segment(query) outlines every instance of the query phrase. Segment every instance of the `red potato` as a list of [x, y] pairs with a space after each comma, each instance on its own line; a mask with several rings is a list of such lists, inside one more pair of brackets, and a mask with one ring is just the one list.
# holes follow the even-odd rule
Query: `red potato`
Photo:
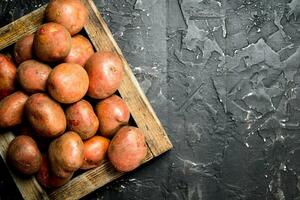
[[41, 163], [42, 157], [40, 152], [35, 141], [30, 137], [29, 136], [21, 135], [22, 136], [17, 136], [9, 145], [6, 156], [7, 158], [8, 163], [16, 170], [21, 173], [26, 175], [30, 175], [35, 173], [39, 170]]
[[48, 152], [49, 159], [51, 167], [53, 174], [59, 177], [65, 178], [67, 177], [73, 172], [80, 168], [83, 162], [84, 154], [84, 145], [79, 135], [72, 131], [70, 131], [63, 134], [63, 135], [56, 139], [52, 141], [49, 147]]
[[23, 63], [22, 62], [27, 60], [32, 59], [33, 55], [32, 52], [32, 48], [33, 44], [34, 34], [30, 34], [30, 35], [25, 36], [16, 42], [14, 46], [14, 57], [17, 64]]
[[81, 0], [51, 0], [46, 9], [45, 15], [47, 20], [47, 21], [54, 22], [61, 24], [67, 28], [71, 35], [73, 35], [79, 32], [83, 27], [87, 21], [88, 17], [88, 15], [87, 11], [85, 7], [80, 1]]
[[41, 166], [36, 176], [37, 181], [43, 186], [46, 188], [56, 188], [61, 186], [65, 184], [72, 178], [73, 174], [73, 172], [72, 172], [65, 178], [63, 178], [56, 176], [51, 172], [50, 165], [48, 158], [45, 154], [42, 158], [42, 161]]
[[50, 138], [58, 136], [65, 132], [66, 126], [66, 120], [64, 112], [61, 106], [57, 102], [53, 101], [50, 97], [45, 94], [41, 93], [36, 93], [29, 97], [29, 98], [25, 105], [25, 112], [28, 120], [31, 125], [37, 134], [41, 135], [41, 136]]
[[47, 81], [47, 87], [50, 94], [54, 99], [61, 103], [67, 104], [76, 102], [83, 98], [86, 93], [88, 89], [89, 83], [89, 79], [87, 74], [85, 70], [80, 65], [76, 64], [67, 63], [63, 63], [55, 67], [50, 74]]
[[33, 43], [33, 47], [35, 55], [42, 61], [49, 62], [53, 62], [61, 60], [65, 58], [69, 53], [71, 49], [71, 36], [70, 34], [65, 27], [59, 24], [50, 22], [52, 23], [47, 23], [40, 26], [35, 34]]
[[69, 63], [75, 63], [80, 65], [83, 66], [85, 65], [90, 56], [94, 54], [94, 50], [92, 45], [88, 39], [81, 35], [74, 35], [76, 36], [72, 37], [71, 45], [71, 49], [69, 54], [68, 55], [64, 60], [64, 62]]
[[111, 52], [97, 52], [90, 57], [86, 63], [85, 68], [88, 74], [90, 83], [89, 84], [88, 95], [93, 98], [98, 99], [103, 99], [111, 95], [116, 92], [119, 87], [122, 80], [124, 74], [122, 61], [119, 56], [115, 53]]
[[11, 94], [15, 91], [15, 87], [16, 79], [17, 69], [15, 65], [11, 59], [7, 56], [6, 55], [0, 54], [0, 100], [7, 96]]
[[110, 140], [104, 137], [100, 136], [95, 136], [85, 141], [84, 142], [84, 159], [81, 169], [87, 170], [88, 169], [94, 168], [100, 165], [101, 163], [104, 159], [106, 155], [107, 150], [109, 146]]
[[23, 120], [24, 106], [28, 98], [28, 96], [22, 92], [18, 91], [4, 98], [0, 101], [0, 128], [8, 128], [21, 124], [22, 120]]
[[108, 153], [108, 157], [113, 166], [120, 172], [128, 172], [133, 170], [137, 168], [142, 162], [145, 158], [147, 154], [147, 147], [145, 141], [144, 135], [138, 128], [130, 126], [125, 126], [119, 130], [112, 140], [109, 146]]
[[84, 100], [81, 100], [77, 102], [68, 107], [65, 112], [67, 121], [67, 125], [68, 129], [69, 130], [73, 131], [79, 134], [83, 141], [95, 135], [97, 131], [99, 126], [99, 122], [97, 117], [95, 113], [94, 112], [93, 108], [90, 103]]
[[47, 65], [37, 61], [33, 60], [29, 60], [22, 62], [19, 66], [17, 72], [17, 76], [20, 84], [24, 90], [30, 93], [45, 92], [46, 90], [46, 85], [47, 79], [52, 69]]
[[113, 95], [101, 101], [96, 105], [95, 109], [97, 116], [99, 120], [99, 133], [105, 137], [109, 137], [109, 138], [113, 137], [118, 130], [123, 126], [128, 124], [129, 119], [130, 115], [128, 108], [124, 101], [118, 96], [117, 95]]

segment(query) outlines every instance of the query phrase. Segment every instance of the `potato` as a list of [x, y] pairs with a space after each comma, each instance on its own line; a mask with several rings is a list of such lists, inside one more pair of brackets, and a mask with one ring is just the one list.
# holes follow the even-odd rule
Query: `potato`
[[80, 168], [83, 162], [84, 154], [84, 145], [79, 135], [73, 131], [69, 131], [64, 134], [51, 142], [48, 150], [48, 154], [51, 167], [53, 174], [57, 176], [65, 178], [67, 177], [73, 172]]
[[97, 52], [90, 57], [86, 63], [85, 68], [89, 76], [89, 80], [90, 82], [88, 92], [87, 94], [91, 97], [97, 99], [103, 99], [111, 95], [116, 92], [119, 87], [124, 74], [122, 61], [119, 56], [115, 53], [109, 52]]
[[32, 59], [33, 55], [32, 52], [32, 48], [33, 44], [34, 34], [30, 34], [25, 36], [16, 42], [14, 46], [14, 58], [17, 64], [23, 63], [22, 62], [27, 60]]
[[0, 100], [7, 96], [11, 94], [15, 91], [15, 87], [16, 79], [17, 69], [15, 65], [11, 59], [7, 56], [6, 55], [0, 54]]
[[69, 54], [71, 47], [71, 36], [70, 34], [65, 27], [59, 24], [50, 22], [52, 23], [47, 23], [40, 26], [35, 34], [33, 44], [33, 49], [36, 56], [42, 61], [49, 62], [53, 62], [58, 61], [63, 59]]
[[46, 14], [45, 14], [47, 21], [54, 22], [61, 24], [67, 28], [69, 32], [73, 35], [79, 32], [83, 27], [87, 21], [88, 15], [87, 11], [84, 5], [78, 0], [51, 0], [46, 9]]
[[76, 36], [72, 37], [71, 45], [71, 49], [69, 54], [68, 55], [64, 60], [64, 62], [69, 63], [74, 63], [84, 66], [87, 61], [90, 57], [90, 56], [94, 54], [94, 50], [92, 45], [88, 39], [81, 35], [74, 35]]
[[9, 145], [6, 156], [7, 158], [8, 163], [17, 171], [21, 173], [26, 175], [30, 175], [35, 173], [39, 170], [41, 163], [42, 157], [40, 152], [35, 141], [30, 137], [29, 136], [21, 135], [22, 136], [17, 136]]
[[72, 172], [65, 178], [63, 178], [56, 176], [51, 172], [50, 165], [48, 158], [45, 154], [42, 158], [42, 161], [41, 166], [36, 176], [37, 181], [43, 186], [47, 188], [56, 188], [61, 186], [68, 182], [72, 177], [73, 176], [73, 172]]
[[99, 133], [106, 137], [110, 137], [109, 138], [113, 137], [116, 132], [123, 126], [127, 124], [129, 120], [130, 114], [126, 104], [125, 103], [120, 97], [116, 95], [113, 95], [101, 101], [96, 105], [95, 109], [97, 116], [99, 120]]
[[105, 158], [107, 150], [109, 146], [110, 140], [104, 137], [100, 136], [95, 136], [85, 141], [84, 142], [84, 159], [81, 169], [85, 169], [83, 170], [94, 168], [100, 165], [104, 158]]
[[35, 60], [29, 60], [22, 62], [19, 66], [17, 72], [17, 77], [21, 86], [26, 92], [30, 93], [45, 92], [46, 90], [46, 85], [47, 79], [52, 69], [47, 65], [42, 63]]
[[23, 117], [24, 106], [28, 98], [28, 96], [22, 92], [18, 91], [6, 97], [0, 101], [0, 128], [9, 128], [22, 123]]
[[50, 138], [52, 137], [56, 137], [60, 135], [65, 131], [66, 127], [66, 120], [64, 112], [60, 105], [45, 94], [41, 93], [36, 93], [29, 97], [25, 105], [25, 112], [28, 120], [31, 125], [36, 132], [38, 134], [42, 136]]
[[138, 128], [130, 126], [125, 126], [119, 130], [112, 140], [109, 146], [108, 153], [108, 157], [113, 166], [119, 171], [124, 172], [128, 172], [133, 170], [138, 167], [145, 158], [147, 154], [147, 147], [145, 141], [144, 135]]
[[97, 131], [99, 126], [99, 122], [97, 117], [95, 113], [94, 112], [93, 108], [90, 103], [84, 100], [81, 100], [77, 102], [68, 107], [65, 112], [67, 121], [67, 124], [68, 130], [74, 131], [74, 132], [78, 133], [83, 140], [87, 139], [95, 135]]
[[66, 63], [62, 63], [54, 68], [50, 74], [47, 81], [47, 87], [50, 94], [54, 99], [61, 103], [67, 104], [76, 102], [83, 98], [86, 93], [88, 89], [89, 83], [89, 79], [87, 74], [85, 70], [80, 65], [76, 64]]

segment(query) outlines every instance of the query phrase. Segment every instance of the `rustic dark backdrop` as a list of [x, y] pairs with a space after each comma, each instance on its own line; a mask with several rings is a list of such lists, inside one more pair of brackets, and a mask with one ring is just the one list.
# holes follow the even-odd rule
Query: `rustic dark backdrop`
[[[300, 0], [94, 0], [100, 10], [129, 62], [138, 80], [166, 129], [174, 145], [174, 149], [132, 173], [98, 190], [83, 199], [153, 200], [242, 200], [300, 200], [300, 72], [299, 68], [300, 58]], [[0, 27], [24, 15], [46, 3], [46, 0], [0, 0]], [[2, 161], [0, 167], [0, 199], [19, 199], [20, 196]]]

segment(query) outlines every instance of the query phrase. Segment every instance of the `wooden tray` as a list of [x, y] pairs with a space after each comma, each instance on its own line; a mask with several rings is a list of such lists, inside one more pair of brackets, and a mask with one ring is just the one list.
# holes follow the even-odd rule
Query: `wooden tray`
[[[89, 38], [97, 51], [107, 50], [117, 52], [121, 57], [125, 67], [125, 76], [118, 91], [128, 106], [132, 116], [138, 127], [142, 130], [145, 135], [148, 148], [148, 153], [144, 163], [156, 157], [172, 148], [172, 145], [164, 129], [139, 85], [123, 55], [112, 35], [107, 25], [94, 4], [92, 0], [82, 0], [88, 10], [89, 16], [88, 22], [84, 28], [87, 33]], [[24, 199], [36, 200], [45, 199], [68, 199], [72, 200], [81, 198], [100, 187], [114, 180], [123, 175], [123, 173], [117, 172], [107, 160], [102, 165], [75, 177], [65, 185], [53, 191], [48, 194], [38, 183], [34, 177], [29, 179], [23, 179], [10, 172], [14, 180]], [[46, 5], [29, 14], [1, 28], [0, 29], [0, 50], [15, 43], [20, 38], [36, 31], [39, 26], [43, 23], [44, 13]], [[6, 151], [9, 143], [14, 137], [12, 132], [0, 133], [0, 154], [5, 163]]]

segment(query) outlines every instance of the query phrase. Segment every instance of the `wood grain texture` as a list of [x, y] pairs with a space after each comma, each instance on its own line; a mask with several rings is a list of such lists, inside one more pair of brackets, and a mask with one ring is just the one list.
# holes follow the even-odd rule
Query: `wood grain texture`
[[0, 50], [11, 45], [21, 38], [36, 31], [39, 25], [40, 26], [43, 22], [43, 18], [46, 5], [43, 6], [27, 15], [26, 15], [11, 23], [5, 26], [0, 29]]
[[[89, 16], [89, 20], [84, 28], [97, 51], [112, 51], [118, 53], [124, 64], [125, 76], [119, 89], [120, 94], [126, 103], [138, 127], [142, 130], [145, 135], [148, 148], [148, 153], [144, 163], [172, 148], [172, 145], [164, 129], [139, 85], [115, 40], [92, 0], [82, 0], [88, 10]], [[63, 186], [48, 194], [50, 199], [78, 199], [123, 175], [123, 173], [117, 172], [107, 160], [102, 165], [97, 168], [87, 171], [76, 177]], [[0, 50], [12, 44], [25, 35], [35, 32], [42, 23], [46, 5], [0, 29]], [[47, 199], [48, 197], [44, 191], [37, 182], [35, 178], [26, 179], [26, 180], [20, 178], [10, 172], [14, 180], [24, 199]], [[15, 137], [11, 132], [0, 135], [0, 154], [5, 161], [6, 150], [10, 141]]]
[[[14, 174], [8, 167], [10, 173], [20, 192], [24, 199], [37, 200], [44, 200], [49, 199], [45, 191], [43, 190], [34, 177], [30, 178], [24, 179]], [[4, 133], [0, 133], [0, 153], [2, 158], [6, 165], [6, 155], [7, 149], [9, 144], [15, 137], [12, 132], [8, 132]]]

